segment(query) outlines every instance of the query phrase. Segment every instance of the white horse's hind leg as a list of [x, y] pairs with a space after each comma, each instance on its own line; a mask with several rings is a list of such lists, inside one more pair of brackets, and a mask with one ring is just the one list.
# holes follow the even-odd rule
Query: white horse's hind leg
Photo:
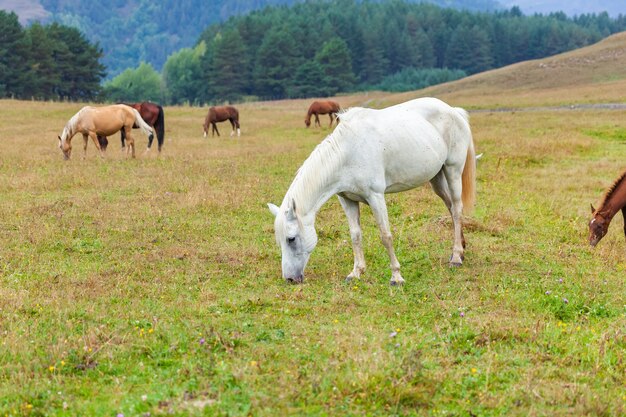
[[452, 205], [450, 194], [445, 176], [442, 169], [437, 175], [430, 180], [431, 185], [433, 190], [444, 202], [449, 211], [451, 210], [451, 203]]
[[355, 278], [359, 278], [361, 274], [365, 272], [366, 266], [362, 244], [362, 232], [360, 224], [360, 214], [359, 203], [340, 196], [338, 196], [340, 202], [346, 214], [348, 221], [353, 249], [354, 261], [354, 266], [352, 272], [347, 276], [346, 280], [349, 281]]
[[392, 275], [390, 282], [391, 285], [401, 285], [405, 282], [400, 273], [400, 265], [395, 253], [393, 246], [393, 240], [388, 219], [388, 214], [384, 194], [371, 194], [367, 200], [378, 224], [380, 233], [381, 240], [387, 251], [389, 256]]
[[453, 252], [450, 261], [450, 266], [461, 266], [464, 258], [464, 240], [462, 230], [462, 213], [463, 205], [461, 197], [462, 193], [462, 186], [461, 173], [457, 167], [444, 167], [444, 171], [450, 193], [451, 201], [450, 213], [451, 213], [454, 229], [454, 237]]

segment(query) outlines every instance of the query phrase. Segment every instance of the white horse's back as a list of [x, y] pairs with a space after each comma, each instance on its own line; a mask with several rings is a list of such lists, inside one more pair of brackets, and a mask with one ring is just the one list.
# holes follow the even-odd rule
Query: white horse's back
[[[410, 189], [430, 181], [442, 168], [445, 164], [463, 166], [471, 138], [467, 113], [462, 109], [453, 108], [438, 99], [430, 98], [422, 98], [379, 110], [353, 107], [340, 115], [341, 123], [334, 133], [342, 140], [351, 141], [355, 151], [350, 152], [351, 165], [355, 167], [349, 175], [359, 179], [365, 174], [367, 182], [377, 175], [370, 171], [381, 170], [384, 174], [384, 192], [398, 192]], [[457, 142], [462, 142], [460, 147]]]

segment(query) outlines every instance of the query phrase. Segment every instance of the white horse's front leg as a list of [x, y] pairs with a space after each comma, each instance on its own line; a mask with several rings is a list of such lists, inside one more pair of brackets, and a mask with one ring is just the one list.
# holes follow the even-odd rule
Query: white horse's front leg
[[400, 273], [400, 265], [395, 253], [393, 246], [393, 240], [388, 219], [388, 214], [384, 194], [372, 194], [367, 200], [378, 224], [381, 238], [383, 244], [387, 250], [390, 260], [392, 275], [390, 282], [391, 285], [401, 285], [405, 282]]
[[360, 212], [359, 203], [340, 196], [338, 196], [340, 202], [346, 214], [348, 221], [353, 249], [354, 261], [353, 271], [346, 277], [346, 281], [350, 281], [354, 278], [359, 278], [361, 274], [365, 272], [366, 266], [362, 244], [362, 232], [360, 222]]

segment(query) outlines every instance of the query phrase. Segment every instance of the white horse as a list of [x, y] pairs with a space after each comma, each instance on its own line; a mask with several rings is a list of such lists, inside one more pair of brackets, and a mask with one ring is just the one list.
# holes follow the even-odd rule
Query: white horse
[[298, 171], [284, 198], [280, 208], [269, 202], [268, 207], [275, 217], [275, 235], [282, 252], [282, 275], [289, 282], [301, 284], [305, 267], [318, 239], [314, 225], [316, 213], [328, 199], [337, 194], [348, 219], [354, 255], [354, 267], [347, 280], [358, 277], [365, 271], [359, 202], [369, 204], [379, 227], [381, 238], [390, 258], [392, 274], [391, 285], [400, 285], [404, 283], [393, 246], [384, 194], [409, 190], [429, 181], [436, 194], [443, 200], [451, 214], [454, 226], [454, 241], [450, 266], [460, 266], [463, 260], [465, 243], [462, 230], [461, 218], [463, 207], [470, 208], [474, 205], [476, 163], [474, 146], [467, 112], [460, 108], [453, 108], [436, 98], [421, 98], [380, 110], [353, 108], [339, 115], [341, 123], [328, 137], [317, 146]]

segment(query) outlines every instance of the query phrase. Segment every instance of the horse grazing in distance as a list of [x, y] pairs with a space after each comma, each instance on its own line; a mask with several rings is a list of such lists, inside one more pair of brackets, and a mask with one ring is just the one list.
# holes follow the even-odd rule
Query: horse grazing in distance
[[[117, 103], [129, 106], [138, 110], [143, 120], [153, 128], [156, 134], [158, 143], [158, 152], [161, 152], [164, 141], [164, 112], [162, 106], [151, 102], [143, 102], [139, 103]], [[103, 136], [98, 137], [102, 151], [106, 150], [108, 143], [108, 139]], [[122, 150], [125, 146], [125, 131], [121, 129], [121, 140]], [[152, 145], [153, 137], [150, 137], [148, 143], [146, 151], [149, 151]], [[139, 128], [136, 124], [133, 128]]]
[[444, 202], [452, 217], [454, 232], [454, 240], [450, 266], [460, 266], [464, 258], [465, 241], [462, 229], [462, 210], [472, 208], [475, 198], [476, 157], [467, 111], [455, 108], [435, 98], [421, 98], [380, 110], [361, 108], [352, 108], [339, 115], [341, 122], [336, 129], [319, 144], [299, 169], [280, 206], [267, 204], [274, 217], [275, 238], [282, 252], [282, 276], [290, 283], [303, 283], [305, 267], [317, 243], [315, 224], [316, 213], [327, 200], [336, 194], [347, 216], [354, 254], [354, 267], [346, 279], [358, 278], [365, 270], [359, 203], [369, 204], [378, 225], [382, 242], [390, 258], [392, 286], [405, 283], [394, 251], [384, 194], [405, 191], [429, 182], [435, 192]]
[[83, 134], [84, 146], [84, 155], [86, 153], [88, 138], [91, 137], [97, 149], [99, 149], [102, 157], [104, 156], [98, 136], [105, 137], [124, 129], [129, 146], [128, 150], [135, 158], [135, 149], [134, 140], [131, 135], [131, 131], [134, 125], [138, 126], [150, 139], [154, 133], [152, 127], [145, 123], [137, 110], [125, 105], [112, 105], [100, 107], [85, 106], [74, 115], [66, 124], [61, 135], [58, 136], [59, 146], [66, 160], [70, 158], [72, 149], [71, 141], [72, 137], [79, 133]]
[[311, 123], [311, 116], [314, 115], [315, 117], [315, 125], [321, 127], [320, 121], [318, 115], [322, 114], [328, 114], [330, 118], [330, 123], [329, 127], [331, 127], [335, 118], [338, 124], [339, 120], [336, 115], [341, 109], [340, 105], [336, 102], [331, 100], [324, 100], [322, 101], [314, 101], [310, 106], [308, 110], [307, 115], [305, 119], [305, 124], [308, 129]]
[[613, 184], [606, 192], [597, 210], [591, 205], [592, 218], [589, 223], [589, 243], [594, 248], [598, 243], [606, 234], [610, 223], [614, 216], [621, 210], [625, 222], [624, 229], [624, 233], [626, 237], [626, 170], [615, 180]]
[[233, 136], [236, 127], [238, 138], [240, 135], [239, 112], [234, 106], [211, 106], [209, 109], [203, 125], [204, 131], [204, 136], [206, 139], [210, 124], [212, 128], [212, 137], [216, 132], [219, 137], [220, 135], [216, 123], [228, 120], [231, 123], [232, 131], [230, 136]]
[[[164, 112], [161, 105], [150, 102], [143, 102], [139, 103], [120, 103], [125, 104], [138, 110], [143, 120], [148, 124], [153, 127], [157, 137], [158, 147], [158, 152], [161, 152], [164, 141]], [[122, 149], [125, 145], [125, 133], [122, 129], [121, 135]], [[148, 142], [147, 149], [148, 152], [152, 145], [153, 137], [150, 137]]]

